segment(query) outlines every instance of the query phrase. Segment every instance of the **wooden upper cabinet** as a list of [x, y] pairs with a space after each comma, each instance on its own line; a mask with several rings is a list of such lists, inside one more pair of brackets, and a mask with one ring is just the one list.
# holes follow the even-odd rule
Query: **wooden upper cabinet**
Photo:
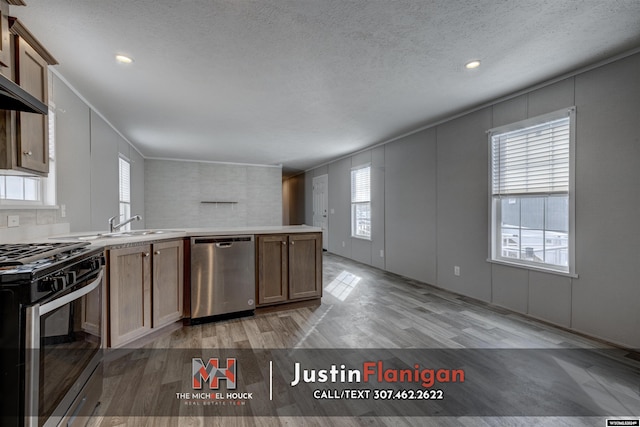
[[3, 0], [0, 0], [0, 74], [3, 74], [6, 78], [12, 79], [11, 66], [11, 39], [10, 37], [8, 20], [9, 6], [7, 2]]
[[[12, 35], [13, 69], [14, 80], [18, 85], [43, 103], [48, 105], [48, 65], [58, 63], [51, 55], [23, 25], [16, 18], [8, 17], [9, 29]], [[15, 149], [16, 163], [18, 168], [46, 175], [49, 169], [49, 151], [48, 116], [34, 113], [17, 112], [15, 117]]]
[[[33, 171], [47, 173], [49, 169], [49, 157], [48, 116], [34, 113], [19, 112], [16, 116], [16, 124], [17, 162], [19, 167]], [[48, 74], [46, 61], [28, 44], [22, 39], [17, 36], [15, 44], [17, 50], [16, 69], [16, 81], [21, 87], [44, 103], [48, 104]]]

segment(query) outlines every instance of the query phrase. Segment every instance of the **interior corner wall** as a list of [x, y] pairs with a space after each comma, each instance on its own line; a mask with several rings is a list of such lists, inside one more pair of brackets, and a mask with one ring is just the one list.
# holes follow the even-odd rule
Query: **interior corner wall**
[[[630, 348], [640, 348], [640, 312], [637, 308], [640, 301], [640, 222], [637, 217], [640, 210], [640, 78], [640, 54], [635, 54], [505, 100], [375, 148], [382, 151], [381, 182], [372, 179], [374, 192], [383, 198], [383, 228], [372, 230], [372, 243], [382, 234], [384, 262], [376, 264], [377, 249], [372, 248], [371, 264], [391, 272], [412, 278]], [[565, 108], [576, 105], [575, 204], [576, 277], [488, 263], [489, 256], [488, 129]], [[350, 189], [349, 172], [353, 162], [362, 157], [360, 153], [306, 172], [305, 189], [306, 222], [311, 225], [312, 177], [329, 173], [329, 252], [362, 261], [362, 251], [350, 236]], [[460, 267], [460, 276], [454, 274], [454, 266]]]

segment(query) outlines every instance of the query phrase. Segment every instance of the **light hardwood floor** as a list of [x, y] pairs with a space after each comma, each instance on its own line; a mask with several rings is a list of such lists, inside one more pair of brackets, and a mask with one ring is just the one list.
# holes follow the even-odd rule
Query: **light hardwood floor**
[[[640, 385], [640, 363], [632, 359], [637, 354], [548, 325], [511, 312], [333, 255], [325, 253], [323, 274], [324, 294], [321, 305], [259, 314], [250, 317], [186, 327], [164, 334], [144, 346], [149, 349], [183, 348], [272, 349], [442, 349], [569, 349], [607, 349], [608, 354], [628, 369], [630, 384]], [[136, 386], [131, 378], [122, 376], [116, 362], [105, 364], [105, 379], [102, 404], [89, 422], [89, 426], [207, 426], [211, 425], [248, 426], [362, 426], [520, 426], [537, 425], [560, 426], [605, 426], [605, 417], [292, 417], [231, 417], [219, 418], [190, 416], [178, 418], [160, 417], [109, 416], [109, 406], [136, 397]], [[163, 361], [151, 358], [141, 360], [139, 370], [149, 370], [150, 363], [162, 365]], [[636, 404], [640, 387], [625, 395]]]

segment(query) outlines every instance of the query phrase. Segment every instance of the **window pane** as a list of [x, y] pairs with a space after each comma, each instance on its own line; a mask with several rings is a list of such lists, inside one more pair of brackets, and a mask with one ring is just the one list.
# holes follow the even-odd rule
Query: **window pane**
[[523, 228], [536, 229], [544, 229], [544, 212], [545, 198], [540, 197], [530, 198], [521, 198], [521, 225]]
[[568, 233], [548, 231], [545, 236], [545, 263], [556, 265], [567, 267], [569, 263], [568, 259]]
[[521, 259], [534, 262], [544, 262], [544, 234], [543, 230], [532, 230], [523, 228], [521, 232]]
[[31, 201], [35, 201], [39, 200], [38, 194], [39, 192], [39, 180], [36, 178], [24, 178], [24, 200]]
[[[121, 202], [119, 206], [120, 206], [120, 220], [118, 221], [123, 221], [131, 217], [130, 204], [128, 203]], [[131, 228], [131, 223], [129, 223], [120, 228], [120, 230], [125, 231], [129, 231]]]
[[502, 245], [501, 257], [520, 259], [520, 228], [507, 228], [503, 227], [501, 231]]
[[569, 198], [568, 195], [549, 197], [547, 201], [546, 220], [546, 227], [548, 230], [559, 231], [566, 233], [569, 231]]
[[6, 198], [16, 200], [24, 200], [24, 178], [20, 177], [12, 176], [6, 176], [6, 183], [7, 187], [6, 192]]
[[353, 205], [353, 210], [352, 214], [354, 219], [352, 226], [352, 231], [354, 236], [365, 237], [370, 237], [371, 233], [370, 213], [370, 203], [357, 203]]
[[512, 198], [505, 198], [501, 199], [502, 221], [502, 227], [516, 226], [519, 227], [520, 225], [520, 198], [510, 197]]

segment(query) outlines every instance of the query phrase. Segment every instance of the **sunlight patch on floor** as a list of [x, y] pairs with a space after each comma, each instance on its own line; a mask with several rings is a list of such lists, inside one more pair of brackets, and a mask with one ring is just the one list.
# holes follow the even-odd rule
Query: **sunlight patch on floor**
[[325, 289], [325, 291], [337, 298], [341, 301], [345, 301], [348, 296], [355, 288], [362, 278], [353, 274], [343, 270], [333, 281], [329, 283]]

